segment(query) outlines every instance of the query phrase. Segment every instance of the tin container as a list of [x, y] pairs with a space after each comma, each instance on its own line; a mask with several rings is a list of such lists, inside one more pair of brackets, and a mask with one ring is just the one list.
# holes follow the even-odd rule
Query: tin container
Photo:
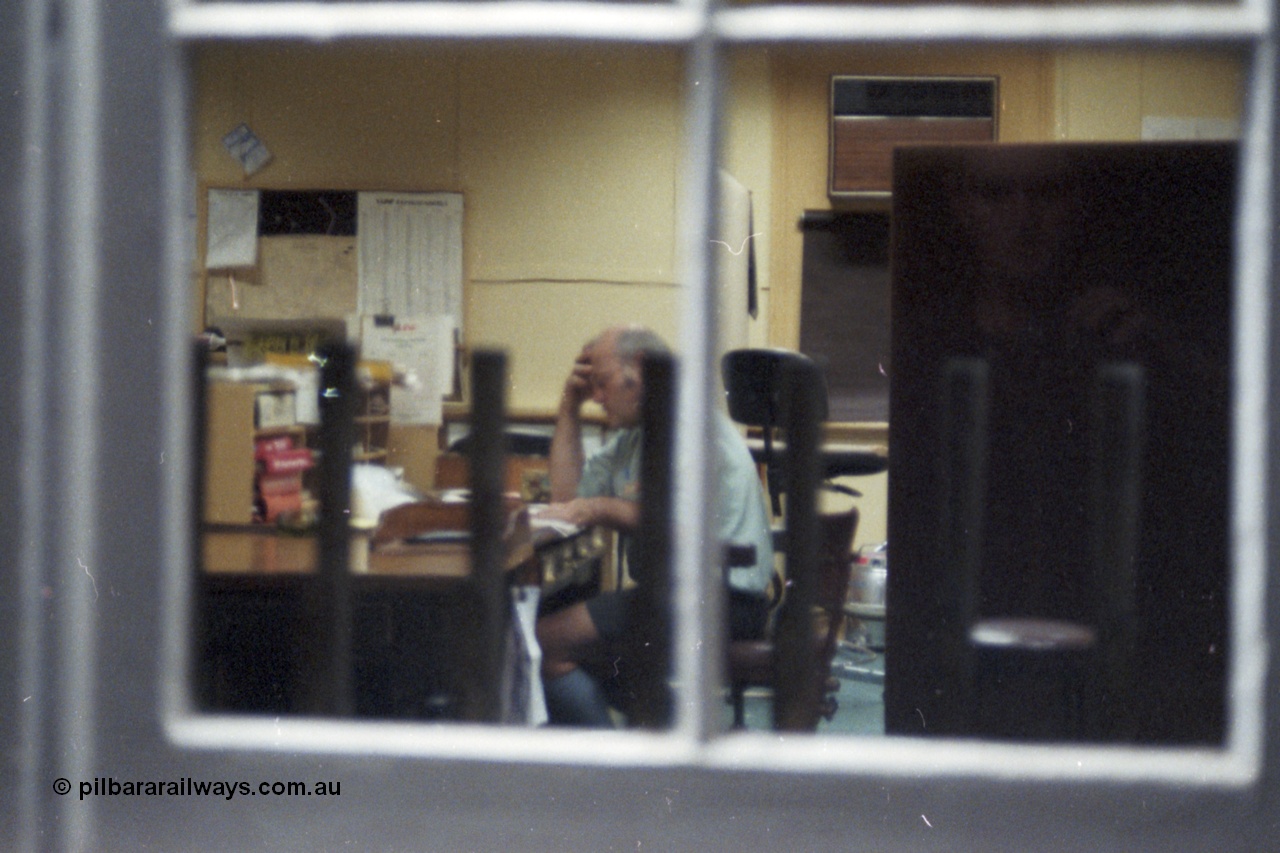
[[887, 595], [887, 542], [876, 546], [865, 546], [860, 549], [852, 567], [848, 602], [845, 609], [847, 614], [857, 620], [857, 626], [864, 638], [867, 646], [873, 650], [884, 649], [884, 629]]
[[860, 549], [852, 568], [850, 586], [850, 603], [883, 607], [886, 602], [887, 576], [887, 542], [876, 546], [865, 546]]

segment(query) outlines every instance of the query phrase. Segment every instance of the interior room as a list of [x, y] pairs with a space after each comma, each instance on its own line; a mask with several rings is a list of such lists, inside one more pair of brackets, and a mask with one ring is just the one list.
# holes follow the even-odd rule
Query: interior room
[[[211, 191], [452, 194], [461, 198], [461, 317], [457, 318], [456, 370], [437, 417], [408, 424], [386, 417], [378, 462], [420, 493], [439, 489], [440, 458], [470, 421], [473, 354], [492, 349], [506, 353], [505, 403], [509, 421], [545, 436], [553, 423], [566, 374], [583, 345], [599, 330], [622, 322], [649, 326], [679, 350], [685, 338], [682, 255], [688, 227], [678, 216], [687, 177], [684, 54], [663, 46], [610, 44], [308, 44], [262, 42], [205, 44], [191, 52], [193, 199], [191, 224], [193, 334], [262, 322], [339, 323], [358, 311], [356, 294], [326, 278], [341, 258], [303, 273], [288, 268], [298, 249], [273, 257], [261, 239], [258, 260], [229, 270], [209, 264]], [[726, 254], [750, 264], [751, 305], [729, 290], [720, 302], [720, 353], [737, 347], [804, 351], [827, 369], [832, 415], [823, 425], [824, 440], [887, 459], [888, 469], [837, 477], [845, 492], [823, 490], [819, 507], [830, 512], [855, 507], [858, 521], [848, 551], [871, 558], [888, 539], [893, 461], [888, 414], [891, 360], [889, 240], [894, 201], [890, 192], [840, 193], [832, 187], [832, 79], [839, 76], [995, 80], [992, 141], [1002, 144], [1236, 139], [1245, 91], [1243, 59], [1232, 51], [1203, 48], [735, 47], [725, 55], [727, 75], [718, 167], [749, 211], [746, 242], [723, 242]], [[819, 733], [884, 733], [884, 609], [849, 611], [832, 670], [841, 674], [835, 716], [818, 724]], [[858, 292], [819, 287], [811, 254], [825, 223], [856, 221], [876, 246], [851, 273]], [[229, 145], [228, 135], [243, 126], [270, 154], [251, 170]], [[769, 727], [770, 691], [748, 691], [748, 728]], [[861, 374], [858, 400], [845, 407], [840, 373], [853, 360]], [[843, 346], [849, 336], [870, 342], [852, 355]]]
[[1090, 853], [1273, 850], [1280, 803], [1280, 466], [1280, 242], [1280, 17], [1276, 0], [129, 0], [0, 3], [0, 365], [0, 718], [5, 850], [826, 850]]

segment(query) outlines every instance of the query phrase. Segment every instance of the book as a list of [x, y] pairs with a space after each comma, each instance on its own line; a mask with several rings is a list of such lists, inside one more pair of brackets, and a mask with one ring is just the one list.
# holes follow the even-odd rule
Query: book
[[280, 515], [290, 513], [299, 513], [302, 509], [302, 492], [293, 492], [284, 494], [272, 495], [261, 495], [260, 500], [263, 520], [268, 523], [274, 523]]
[[255, 461], [261, 461], [268, 455], [293, 449], [293, 438], [289, 435], [280, 435], [256, 439], [255, 444]]
[[300, 473], [313, 467], [314, 459], [312, 451], [307, 448], [296, 448], [292, 449], [266, 453], [260, 461], [262, 473], [269, 474]]
[[278, 474], [260, 474], [257, 480], [258, 490], [261, 495], [277, 495], [301, 492], [303, 485], [303, 477], [301, 472]]

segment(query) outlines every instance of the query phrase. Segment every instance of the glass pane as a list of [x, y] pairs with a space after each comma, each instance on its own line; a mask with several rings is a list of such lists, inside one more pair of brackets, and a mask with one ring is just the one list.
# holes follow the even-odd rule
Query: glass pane
[[[505, 407], [511, 432], [502, 483], [507, 514], [499, 557], [531, 632], [536, 618], [580, 605], [583, 598], [633, 583], [609, 519], [590, 514], [565, 531], [538, 514], [551, 497], [547, 455], [562, 391], [583, 346], [606, 327], [637, 322], [673, 342], [679, 327], [675, 213], [681, 152], [683, 65], [679, 51], [668, 48], [423, 45], [316, 47], [261, 43], [203, 46], [194, 52], [193, 158], [198, 189], [198, 326], [205, 339], [227, 348], [210, 354], [205, 435], [202, 597], [196, 687], [204, 709], [272, 713], [312, 710], [309, 589], [317, 585], [318, 402], [334, 395], [316, 365], [316, 341], [359, 335], [351, 509], [350, 648], [353, 709], [362, 718], [494, 719], [476, 699], [476, 623], [483, 611], [468, 580], [470, 391], [477, 352], [494, 349], [506, 355]], [[511, 652], [528, 666], [510, 669], [500, 719], [541, 723], [537, 656]], [[609, 403], [586, 402], [581, 419], [583, 449], [592, 453], [619, 430]]]
[[[819, 734], [979, 735], [1020, 740], [1102, 740], [1219, 744], [1223, 740], [1228, 669], [1226, 612], [1231, 330], [1235, 146], [1242, 118], [1244, 63], [1231, 51], [1192, 49], [913, 49], [826, 47], [733, 50], [725, 118], [725, 164], [752, 192], [758, 287], [767, 302], [765, 343], [803, 352], [825, 367], [830, 397], [827, 445], [889, 455], [893, 473], [832, 478], [861, 494], [822, 493], [824, 509], [858, 508], [854, 565], [831, 671], [839, 680], [834, 715], [817, 723]], [[852, 74], [893, 78], [998, 78], [997, 144], [913, 149], [911, 184], [893, 183], [893, 193], [832, 193], [831, 77]], [[1001, 271], [1022, 270], [1013, 325], [1044, 339], [1010, 361], [968, 321], [963, 282]], [[971, 457], [942, 450], [944, 364], [964, 357], [985, 368], [991, 405], [962, 410], [989, 419]], [[938, 541], [950, 511], [943, 458], [979, 464], [987, 477], [953, 541]], [[1029, 644], [1087, 639], [1091, 652], [991, 651], [987, 631], [1007, 615]], [[1112, 625], [1096, 613], [1108, 594], [1107, 561], [1129, 567], [1131, 582]], [[748, 693], [747, 727], [771, 726], [768, 689]], [[1114, 640], [1131, 670], [1118, 686], [1099, 687], [1102, 672], [1124, 668], [1099, 650]], [[1124, 401], [1141, 405], [1141, 425], [1128, 438], [1107, 430], [1125, 422]], [[1092, 397], [1130, 382], [1143, 393], [1094, 407]], [[1011, 392], [1003, 372], [1019, 364], [1033, 384]], [[1107, 503], [1125, 484], [1142, 495], [1127, 505]], [[947, 328], [969, 343], [941, 354]], [[1011, 721], [995, 713], [1000, 708], [1036, 710]], [[1095, 516], [1113, 521], [1128, 511], [1133, 524], [1093, 525]], [[888, 399], [888, 421], [865, 414]], [[1137, 468], [1128, 481], [1117, 472], [1126, 460]], [[1028, 446], [1013, 443], [1013, 434], [1036, 436]], [[972, 211], [1010, 210], [1004, 219]], [[886, 543], [895, 530], [892, 569]]]
[[[508, 408], [533, 435], [520, 439], [544, 452], [567, 374], [588, 339], [616, 323], [641, 323], [674, 342], [680, 328], [676, 215], [682, 146], [682, 64], [677, 50], [615, 47], [543, 48], [452, 45], [320, 48], [261, 44], [205, 47], [196, 52], [195, 159], [199, 190], [201, 328], [269, 330], [281, 320], [324, 332], [360, 309], [359, 231], [345, 231], [350, 199], [364, 190], [436, 192], [463, 197], [464, 346], [505, 350], [509, 359]], [[831, 75], [996, 76], [1000, 86], [1000, 144], [1231, 137], [1239, 126], [1242, 71], [1238, 57], [1223, 52], [1020, 49], [938, 50], [754, 48], [730, 52], [720, 199], [721, 348], [806, 346], [808, 247], [796, 221], [814, 213], [892, 222], [893, 205], [885, 199], [831, 196], [828, 174]], [[837, 712], [818, 732], [884, 732], [884, 689], [894, 689], [882, 590], [895, 584], [884, 565], [894, 487], [884, 471], [890, 424], [835, 416], [826, 433], [862, 470], [835, 478], [861, 495], [823, 491], [823, 510], [858, 509], [851, 549], [863, 553], [852, 580], [833, 672], [841, 678]], [[469, 620], [465, 602], [404, 612], [403, 578], [368, 585], [378, 593], [357, 606], [356, 635], [384, 637], [392, 659], [356, 648], [357, 677], [393, 686], [359, 691], [358, 714], [422, 719], [467, 717], [460, 690], [415, 651], [450, 649]], [[255, 591], [256, 616], [206, 611], [200, 688], [207, 707], [265, 711], [291, 710], [297, 636], [287, 625], [301, 616], [271, 609]], [[444, 405], [441, 428], [398, 422], [374, 404], [390, 399], [396, 373], [370, 375], [362, 389], [361, 445], [417, 497], [434, 497], [446, 481], [451, 446], [466, 434], [466, 361], [438, 390], [457, 399]], [[224, 596], [242, 595], [244, 583], [213, 574], [276, 573], [275, 588], [292, 583], [278, 576], [312, 571], [315, 559], [308, 539], [282, 536], [277, 524], [253, 523], [254, 495], [263, 483], [242, 440], [235, 462], [208, 465], [209, 484], [240, 466], [236, 524], [251, 530], [206, 529], [206, 580]], [[253, 263], [205, 266], [210, 223], [207, 189], [260, 188], [259, 204], [302, 225], [255, 227]], [[272, 387], [241, 396], [239, 423], [250, 424], [247, 441], [278, 437], [263, 421], [288, 411], [287, 395]], [[606, 535], [571, 545], [569, 562], [613, 585], [620, 553]], [[885, 305], [893, 280], [883, 254], [862, 281], [864, 304]], [[238, 662], [225, 648], [232, 633], [280, 637], [271, 657], [240, 647]], [[547, 497], [537, 465], [507, 483], [527, 504]], [[756, 689], [746, 695], [746, 726], [770, 726], [770, 692]], [[1217, 528], [1205, 534], [1210, 576], [1221, 590], [1226, 561]], [[587, 452], [607, 440], [608, 412], [587, 407]], [[895, 372], [894, 359], [876, 354], [858, 375], [887, 387]], [[210, 402], [208, 448], [216, 453], [225, 405]], [[306, 423], [282, 430], [294, 450], [315, 446]], [[835, 349], [809, 353], [828, 367], [850, 355]], [[565, 565], [561, 554], [540, 563], [542, 581]], [[1206, 422], [1223, 438], [1222, 402]], [[1119, 205], [1095, 185], [1090, 204]], [[1205, 718], [1221, 719], [1222, 705], [1210, 698]], [[227, 682], [236, 667], [260, 681]], [[1212, 663], [1223, 660], [1218, 626]], [[377, 554], [352, 560], [373, 570]], [[1218, 323], [1229, 302], [1210, 306]], [[1213, 368], [1226, 370], [1220, 347]], [[294, 202], [319, 215], [297, 215]]]

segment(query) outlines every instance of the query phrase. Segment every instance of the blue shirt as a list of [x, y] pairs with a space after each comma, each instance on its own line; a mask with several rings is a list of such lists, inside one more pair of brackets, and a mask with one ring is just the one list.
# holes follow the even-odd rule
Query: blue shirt
[[[717, 493], [711, 520], [719, 545], [755, 545], [757, 559], [753, 565], [730, 568], [729, 585], [732, 589], [751, 594], [763, 595], [773, 575], [773, 553], [769, 517], [757, 469], [740, 435], [723, 415], [715, 414], [715, 456]], [[616, 497], [638, 502], [640, 495], [640, 468], [643, 434], [639, 427], [619, 430], [595, 453], [586, 460], [578, 487], [579, 497]], [[636, 566], [633, 537], [627, 537], [624, 544], [629, 562]], [[679, 488], [678, 478], [673, 487]]]

